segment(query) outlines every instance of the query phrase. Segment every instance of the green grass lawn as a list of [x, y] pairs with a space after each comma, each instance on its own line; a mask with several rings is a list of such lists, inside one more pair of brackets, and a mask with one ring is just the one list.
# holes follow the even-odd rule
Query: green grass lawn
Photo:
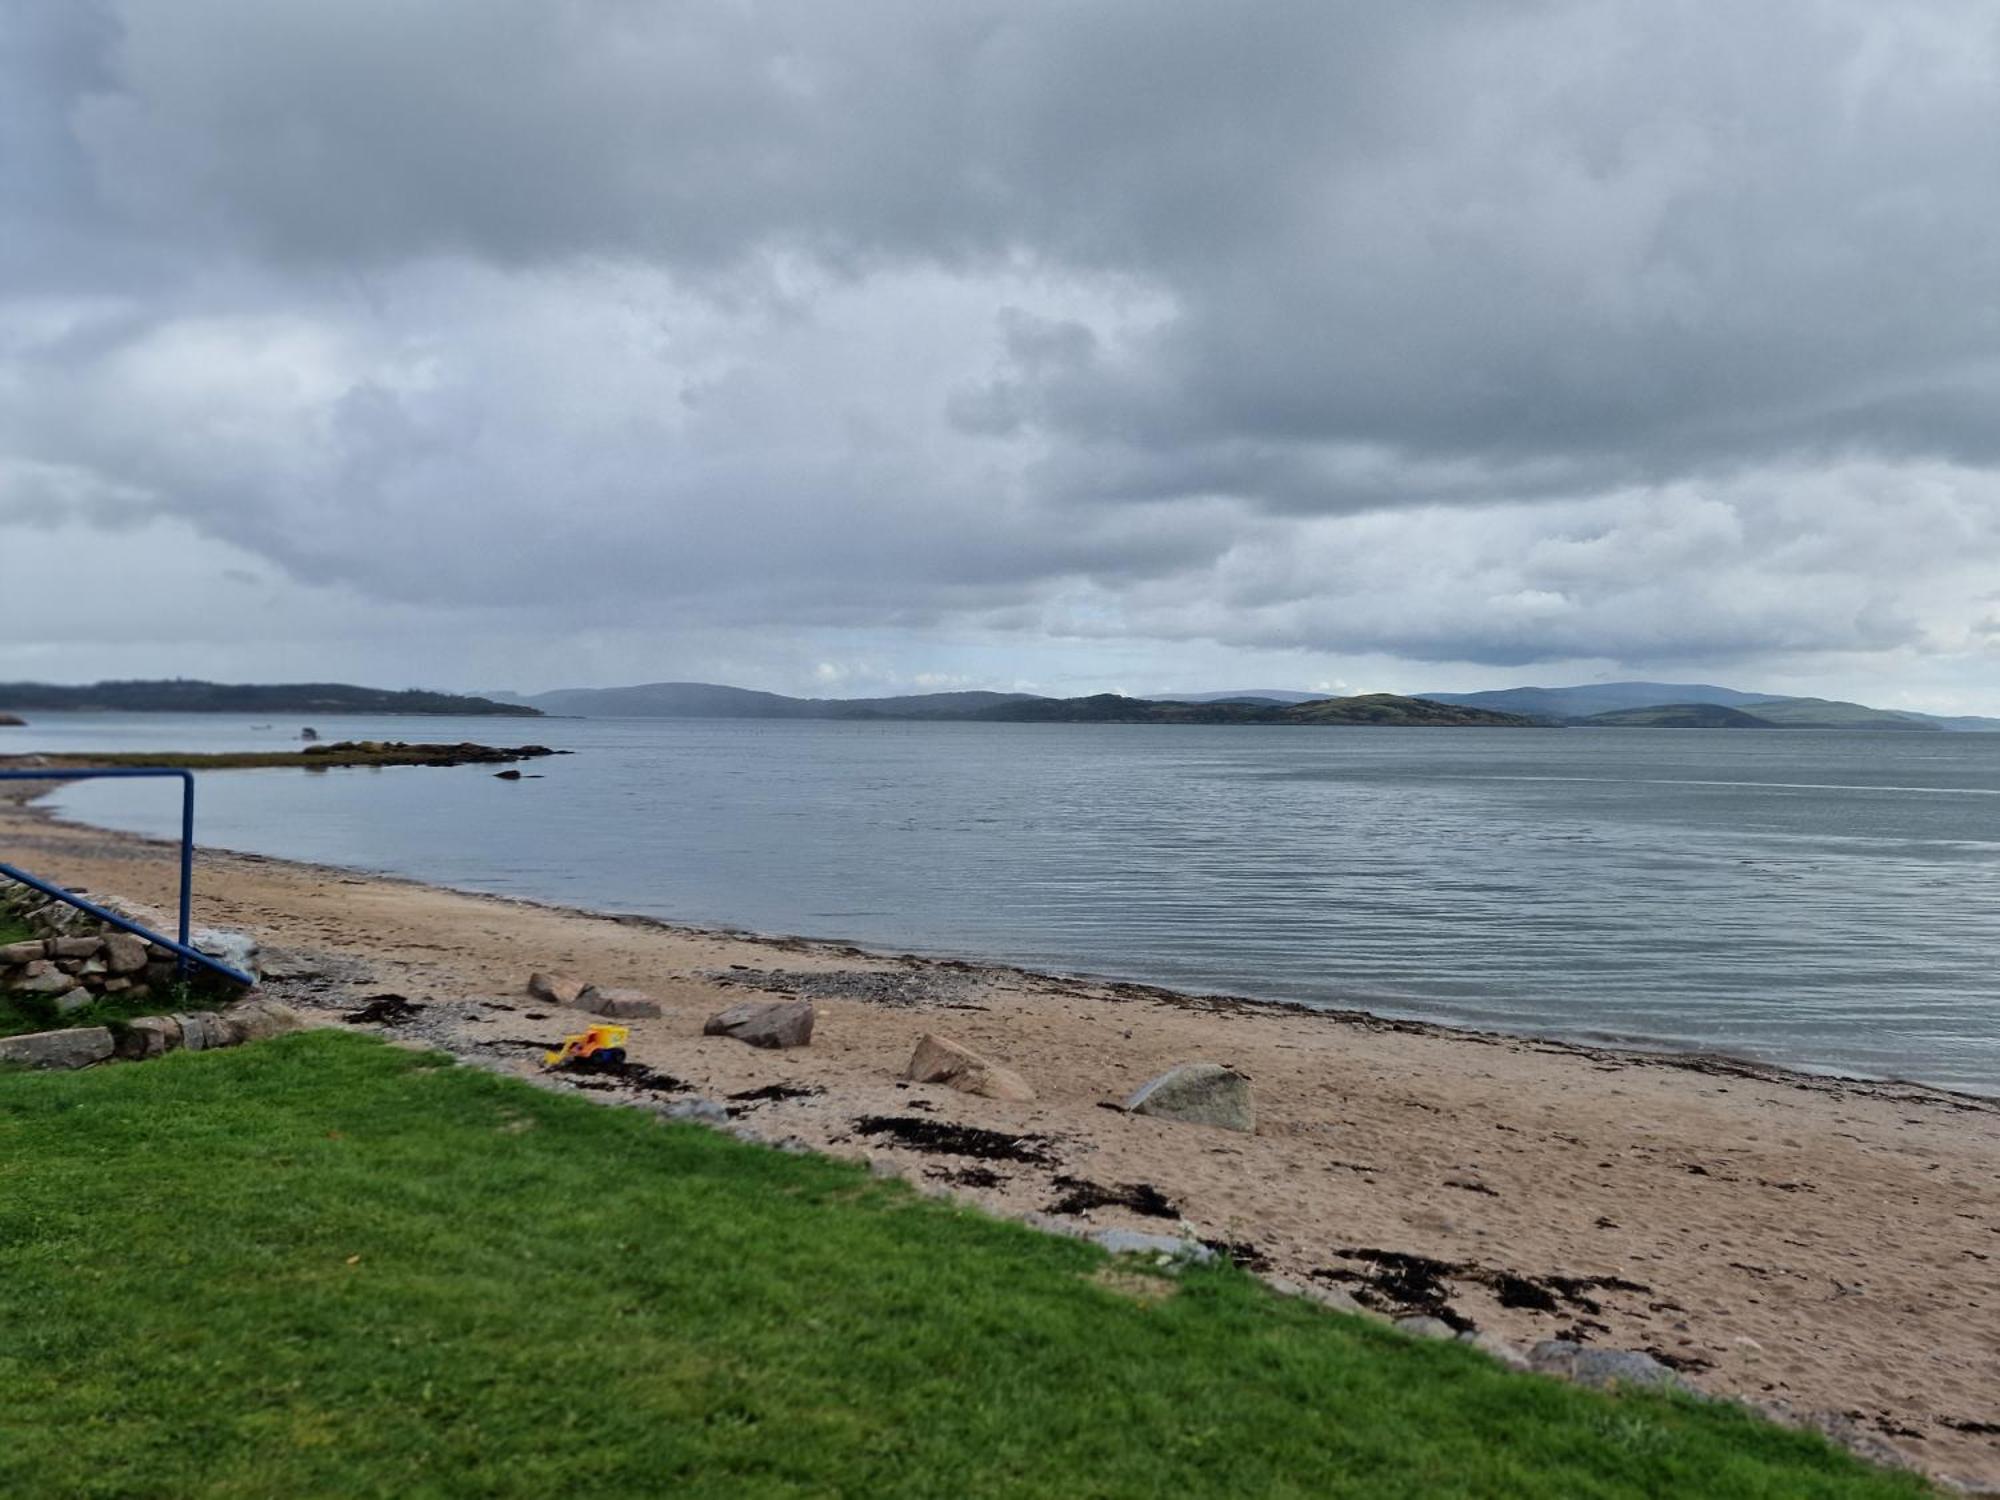
[[1276, 1297], [1231, 1268], [1107, 1288], [1099, 1251], [930, 1201], [851, 1166], [747, 1146], [714, 1133], [553, 1094], [350, 1035], [313, 1033], [240, 1049], [62, 1075], [0, 1075], [0, 1493], [9, 1497], [160, 1496], [1131, 1496], [1886, 1496], [1920, 1488], [1719, 1405], [1637, 1394], [1609, 1397], [1503, 1371], [1459, 1346], [1412, 1342], [1374, 1325]]

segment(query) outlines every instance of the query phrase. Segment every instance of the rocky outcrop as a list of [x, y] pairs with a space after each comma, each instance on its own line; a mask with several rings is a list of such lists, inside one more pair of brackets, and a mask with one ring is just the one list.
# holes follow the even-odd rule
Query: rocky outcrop
[[968, 1094], [1009, 1102], [1031, 1102], [1037, 1097], [1032, 1087], [1017, 1073], [953, 1040], [928, 1032], [921, 1037], [903, 1076], [913, 1081], [940, 1084]]
[[1126, 1101], [1125, 1108], [1132, 1113], [1179, 1122], [1249, 1132], [1256, 1128], [1250, 1080], [1215, 1063], [1197, 1062], [1179, 1066], [1145, 1084]]
[[788, 1049], [810, 1044], [816, 1017], [812, 1001], [792, 1000], [765, 1003], [749, 1002], [730, 1007], [710, 1017], [703, 1027], [704, 1035], [727, 1036], [753, 1046], [771, 1049]]

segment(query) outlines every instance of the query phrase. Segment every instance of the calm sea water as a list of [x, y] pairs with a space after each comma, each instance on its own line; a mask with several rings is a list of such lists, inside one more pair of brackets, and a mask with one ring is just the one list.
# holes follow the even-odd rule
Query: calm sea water
[[[2000, 735], [585, 721], [324, 719], [316, 727], [331, 736], [546, 741], [579, 753], [529, 767], [545, 779], [506, 784], [483, 769], [218, 773], [201, 779], [198, 829], [203, 842], [610, 910], [966, 956], [1531, 1033], [1663, 1047], [1717, 1049], [1799, 1065], [2000, 1091]], [[51, 716], [0, 741], [10, 749], [246, 747], [290, 742], [298, 727], [220, 716]], [[175, 797], [164, 785], [102, 783], [70, 789], [58, 803], [68, 815], [119, 829], [170, 834]]]

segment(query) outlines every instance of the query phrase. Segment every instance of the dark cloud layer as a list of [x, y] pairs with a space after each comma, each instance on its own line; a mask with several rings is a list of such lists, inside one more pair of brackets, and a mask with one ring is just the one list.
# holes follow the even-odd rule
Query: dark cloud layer
[[0, 30], [0, 525], [177, 526], [261, 558], [300, 583], [442, 612], [508, 609], [542, 629], [723, 624], [746, 631], [958, 630], [1472, 663], [1952, 657], [1970, 675], [1991, 666], [2000, 384], [2000, 18], [1984, 3], [1787, 0], [1728, 11], [1651, 3], [1096, 3], [641, 3], [637, 0], [355, 0], [319, 7], [232, 0], [16, 0]]

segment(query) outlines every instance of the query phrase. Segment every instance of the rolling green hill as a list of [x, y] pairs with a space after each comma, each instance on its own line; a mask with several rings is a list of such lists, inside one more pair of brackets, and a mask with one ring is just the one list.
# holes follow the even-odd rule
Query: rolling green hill
[[1744, 705], [1744, 710], [1767, 722], [1786, 727], [1853, 728], [1899, 731], [1939, 731], [1942, 725], [1925, 717], [1877, 709], [1854, 703], [1811, 698], [1775, 698]]

